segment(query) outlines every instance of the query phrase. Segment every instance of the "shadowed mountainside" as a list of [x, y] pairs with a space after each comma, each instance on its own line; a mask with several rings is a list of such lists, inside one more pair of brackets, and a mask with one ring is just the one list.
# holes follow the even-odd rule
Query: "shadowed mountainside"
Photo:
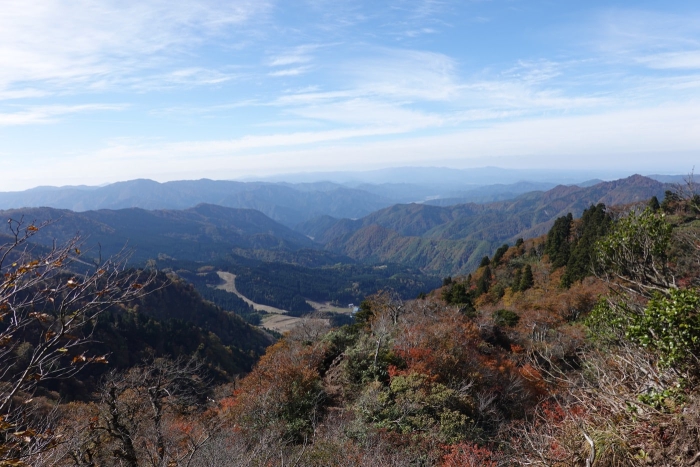
[[50, 246], [55, 240], [60, 243], [78, 233], [85, 239], [85, 248], [90, 250], [89, 255], [107, 257], [116, 253], [126, 246], [134, 251], [133, 262], [141, 262], [161, 254], [181, 259], [207, 260], [231, 253], [236, 248], [256, 250], [287, 250], [291, 251], [316, 248], [315, 244], [305, 236], [274, 221], [258, 211], [247, 209], [236, 209], [203, 204], [183, 211], [167, 210], [148, 211], [141, 209], [103, 210], [78, 213], [50, 208], [33, 208], [3, 211], [0, 214], [3, 218], [23, 219], [28, 222], [52, 220], [56, 221], [51, 227], [43, 230], [34, 238], [37, 243]]

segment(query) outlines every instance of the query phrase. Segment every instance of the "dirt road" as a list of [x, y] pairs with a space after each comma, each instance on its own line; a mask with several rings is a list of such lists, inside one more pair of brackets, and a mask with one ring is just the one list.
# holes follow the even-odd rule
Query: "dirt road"
[[[225, 283], [215, 287], [237, 295], [256, 310], [265, 312], [270, 314], [263, 316], [263, 327], [282, 333], [289, 331], [299, 324], [304, 319], [309, 319], [312, 321], [319, 321], [328, 324], [328, 319], [300, 318], [286, 315], [287, 311], [282, 309], [266, 305], [259, 304], [252, 301], [236, 290], [235, 282], [236, 275], [228, 272], [218, 271], [217, 274]], [[316, 311], [330, 311], [342, 313], [348, 313], [350, 309], [346, 308], [335, 307], [327, 303], [307, 301]]]
[[235, 284], [236, 275], [228, 272], [218, 271], [217, 273], [224, 283], [216, 287], [217, 288], [237, 295], [256, 310], [276, 314], [284, 314], [288, 311], [267, 305], [258, 304], [250, 300], [237, 291]]

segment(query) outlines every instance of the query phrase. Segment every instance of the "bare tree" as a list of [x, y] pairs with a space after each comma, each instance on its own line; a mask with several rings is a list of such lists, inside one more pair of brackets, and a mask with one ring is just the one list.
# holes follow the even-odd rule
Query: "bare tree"
[[153, 276], [125, 268], [128, 257], [126, 252], [96, 264], [82, 260], [81, 238], [77, 235], [65, 243], [47, 248], [31, 243], [32, 237], [49, 226], [50, 222], [39, 224], [9, 218], [7, 223], [9, 232], [4, 243], [0, 245], [0, 464], [21, 465], [39, 451], [51, 448], [57, 441], [46, 424], [37, 425], [31, 414], [31, 394], [38, 383], [51, 379], [71, 377], [87, 364], [108, 362], [106, 356], [90, 355], [86, 346], [91, 340], [96, 318], [108, 308], [128, 302], [142, 295]]
[[69, 441], [54, 465], [73, 466], [151, 466], [155, 467], [190, 466], [197, 455], [228, 422], [224, 412], [219, 410], [213, 400], [209, 398], [208, 382], [199, 375], [202, 363], [193, 359], [187, 360], [183, 359], [171, 360], [159, 358], [122, 372], [113, 371], [105, 379], [99, 394], [99, 403], [81, 404], [68, 408], [65, 427], [61, 431]]

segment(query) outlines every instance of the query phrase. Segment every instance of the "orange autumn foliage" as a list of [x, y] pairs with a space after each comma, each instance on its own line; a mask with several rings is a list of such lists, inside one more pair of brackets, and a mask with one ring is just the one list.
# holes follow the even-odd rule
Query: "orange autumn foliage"
[[460, 443], [446, 447], [449, 451], [442, 457], [441, 467], [497, 467], [497, 462], [492, 458], [494, 457], [492, 451], [484, 447], [480, 447], [474, 444], [466, 443]]

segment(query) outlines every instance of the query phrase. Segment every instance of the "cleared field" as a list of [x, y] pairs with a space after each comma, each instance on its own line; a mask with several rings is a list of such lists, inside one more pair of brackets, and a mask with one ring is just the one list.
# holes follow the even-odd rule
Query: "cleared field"
[[342, 314], [351, 314], [353, 310], [348, 307], [344, 307], [334, 306], [327, 302], [315, 302], [310, 300], [306, 300], [314, 309], [315, 311], [326, 312], [330, 312]]
[[329, 320], [325, 319], [305, 318], [300, 318], [282, 315], [271, 315], [264, 316], [262, 326], [269, 329], [282, 333], [289, 331], [300, 324], [305, 319], [312, 322], [318, 321], [328, 325]]
[[[228, 272], [217, 271], [218, 276], [225, 282], [215, 288], [217, 288], [237, 295], [256, 310], [269, 313], [263, 317], [262, 326], [269, 329], [282, 333], [286, 332], [292, 329], [305, 319], [312, 321], [319, 321], [328, 324], [329, 319], [301, 318], [288, 316], [286, 310], [266, 305], [259, 304], [252, 301], [239, 292], [236, 288], [235, 283], [236, 275]], [[352, 310], [347, 307], [338, 307], [334, 306], [329, 303], [317, 302], [306, 300], [313, 307], [315, 311], [350, 314]]]
[[215, 288], [223, 290], [227, 292], [233, 293], [237, 295], [256, 310], [276, 314], [284, 314], [288, 311], [267, 305], [258, 304], [250, 300], [239, 292], [237, 290], [235, 284], [236, 275], [228, 272], [217, 271], [217, 275], [225, 282]]

